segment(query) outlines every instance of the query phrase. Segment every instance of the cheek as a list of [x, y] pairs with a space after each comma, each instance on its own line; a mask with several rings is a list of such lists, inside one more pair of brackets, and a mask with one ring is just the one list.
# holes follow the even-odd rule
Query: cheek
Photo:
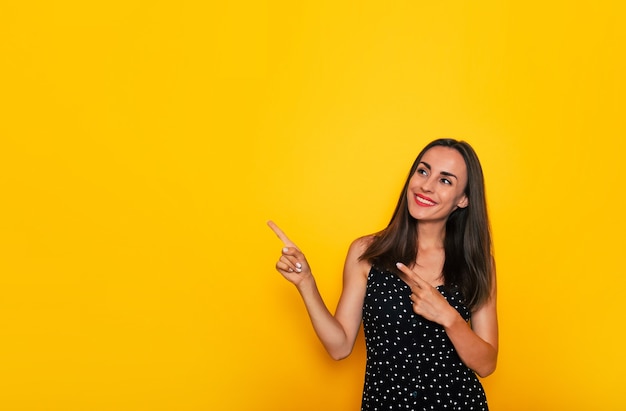
[[450, 211], [451, 212], [458, 208], [460, 201], [461, 203], [462, 196], [458, 196], [452, 193], [450, 193], [450, 194], [446, 199], [446, 203], [448, 204]]
[[409, 181], [407, 185], [407, 188], [405, 193], [409, 198], [412, 197], [414, 190], [415, 192], [416, 186], [416, 180], [413, 176]]
[[461, 190], [456, 196], [456, 200], [457, 204], [462, 202], [467, 201], [467, 197], [465, 193], [465, 190]]

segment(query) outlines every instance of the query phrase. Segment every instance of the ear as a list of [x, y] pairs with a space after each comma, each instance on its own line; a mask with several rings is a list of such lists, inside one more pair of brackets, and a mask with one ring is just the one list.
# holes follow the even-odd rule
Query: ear
[[467, 196], [467, 195], [464, 194], [461, 199], [457, 204], [457, 207], [460, 208], [466, 208], [469, 204], [469, 200]]

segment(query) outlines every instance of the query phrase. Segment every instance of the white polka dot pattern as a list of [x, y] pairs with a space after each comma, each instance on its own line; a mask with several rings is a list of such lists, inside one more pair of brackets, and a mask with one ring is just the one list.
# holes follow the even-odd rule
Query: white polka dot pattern
[[[363, 410], [488, 410], [484, 390], [476, 375], [463, 364], [442, 326], [427, 320], [413, 312], [410, 297], [410, 288], [396, 274], [373, 267], [369, 274], [363, 310], [363, 321], [367, 351], [367, 360], [362, 405]], [[469, 322], [470, 313], [462, 301], [462, 296], [457, 287], [441, 287], [437, 288], [453, 307]]]

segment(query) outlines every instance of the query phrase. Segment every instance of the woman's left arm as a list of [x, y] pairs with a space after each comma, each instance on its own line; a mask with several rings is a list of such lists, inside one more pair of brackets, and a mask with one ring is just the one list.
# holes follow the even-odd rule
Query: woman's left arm
[[491, 294], [488, 300], [472, 313], [471, 326], [455, 311], [446, 324], [442, 324], [461, 359], [466, 365], [481, 377], [485, 377], [493, 373], [496, 368], [498, 352], [498, 327], [496, 303], [496, 286], [494, 277]]
[[481, 377], [485, 377], [493, 373], [496, 367], [498, 351], [498, 326], [496, 304], [496, 289], [495, 270], [493, 270], [492, 288], [488, 300], [472, 312], [471, 326], [464, 320], [455, 308], [451, 306], [438, 290], [422, 279], [414, 272], [399, 262], [398, 267], [406, 276], [406, 282], [411, 281], [413, 311], [429, 320], [442, 325], [464, 364]]

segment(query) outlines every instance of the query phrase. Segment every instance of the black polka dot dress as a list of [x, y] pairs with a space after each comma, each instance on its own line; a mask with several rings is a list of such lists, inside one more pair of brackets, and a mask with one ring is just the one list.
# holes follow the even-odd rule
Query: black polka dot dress
[[[362, 401], [362, 410], [488, 410], [485, 394], [481, 384], [476, 375], [463, 364], [442, 326], [427, 320], [413, 312], [409, 286], [396, 274], [373, 267], [369, 273], [363, 311], [363, 321], [367, 351], [366, 371]], [[440, 286], [438, 289], [451, 305], [455, 307], [467, 322], [471, 314], [462, 302], [462, 297], [458, 288]]]

